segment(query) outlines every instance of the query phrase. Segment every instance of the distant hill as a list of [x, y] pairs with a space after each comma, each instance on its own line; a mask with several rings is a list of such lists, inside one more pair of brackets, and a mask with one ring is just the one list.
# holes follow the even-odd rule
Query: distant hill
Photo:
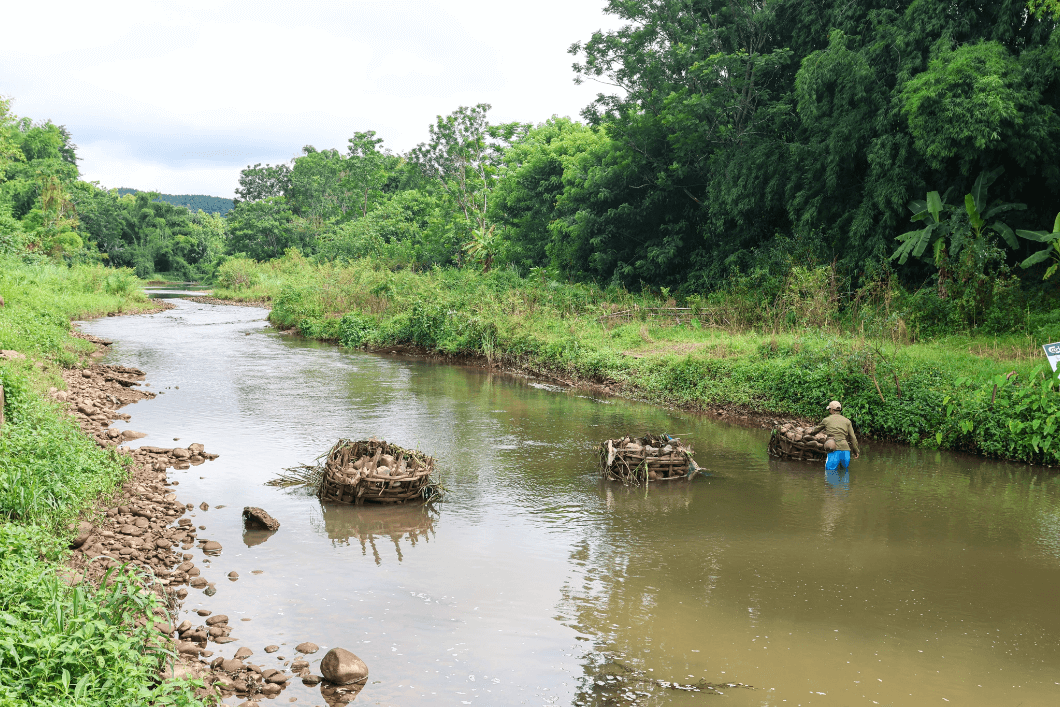
[[[169, 203], [178, 206], [183, 206], [194, 212], [201, 210], [207, 213], [217, 213], [223, 216], [235, 207], [232, 199], [203, 195], [178, 195], [160, 194], [157, 200]], [[121, 196], [138, 193], [140, 190], [128, 188], [120, 188], [116, 190]]]

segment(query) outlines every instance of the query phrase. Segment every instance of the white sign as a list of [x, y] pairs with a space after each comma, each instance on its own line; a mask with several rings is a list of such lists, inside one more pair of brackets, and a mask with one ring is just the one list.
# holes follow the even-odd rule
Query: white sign
[[1057, 367], [1060, 362], [1060, 342], [1043, 345], [1043, 348], [1054, 373], [1057, 373]]

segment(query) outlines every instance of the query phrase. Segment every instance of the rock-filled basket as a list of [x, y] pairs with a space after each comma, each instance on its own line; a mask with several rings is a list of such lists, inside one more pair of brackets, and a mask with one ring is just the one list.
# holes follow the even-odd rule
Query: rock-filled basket
[[434, 462], [433, 458], [415, 450], [410, 450], [376, 439], [357, 441], [341, 439], [332, 447], [325, 462], [318, 494], [322, 500], [353, 504], [374, 503], [401, 503], [430, 500], [438, 491], [437, 486], [430, 483]]
[[825, 459], [829, 451], [834, 451], [837, 447], [834, 439], [822, 432], [811, 434], [813, 427], [800, 427], [789, 422], [773, 430], [768, 447], [769, 454], [774, 457], [810, 461], [820, 461]]
[[693, 459], [691, 446], [686, 445], [679, 439], [666, 435], [649, 435], [641, 437], [627, 436], [623, 438], [606, 440], [600, 447], [599, 451], [602, 474], [607, 478], [635, 486], [656, 482], [689, 479], [701, 470]]

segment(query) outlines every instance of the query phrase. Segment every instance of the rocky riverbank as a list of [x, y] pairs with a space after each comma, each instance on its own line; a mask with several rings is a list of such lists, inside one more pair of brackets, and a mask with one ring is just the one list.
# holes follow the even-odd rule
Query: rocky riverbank
[[[133, 450], [124, 444], [145, 435], [109, 426], [113, 421], [131, 419], [119, 409], [157, 395], [145, 388], [146, 373], [131, 367], [95, 364], [63, 371], [66, 390], [51, 389], [53, 398], [64, 404], [84, 432], [100, 445], [128, 458], [130, 473], [125, 484], [97, 507], [84, 512], [77, 528], [68, 573], [70, 584], [87, 581], [98, 585], [106, 581], [108, 572], [124, 564], [138, 573], [145, 587], [161, 597], [167, 609], [157, 611], [155, 626], [161, 638], [180, 659], [159, 678], [190, 677], [205, 681], [200, 696], [245, 698], [243, 705], [254, 707], [257, 699], [276, 697], [297, 677], [307, 686], [320, 685], [321, 697], [330, 705], [343, 704], [353, 699], [364, 683], [343, 686], [332, 684], [312, 672], [306, 656], [319, 650], [313, 643], [298, 644], [295, 659], [282, 659], [278, 667], [265, 667], [248, 660], [256, 653], [250, 647], [240, 647], [232, 658], [215, 655], [213, 648], [238, 641], [226, 616], [200, 609], [196, 613], [202, 622], [176, 621], [181, 603], [193, 590], [214, 594], [216, 577], [208, 564], [196, 565], [195, 549], [211, 557], [224, 552], [220, 544], [201, 535], [207, 529], [186, 516], [197, 507], [180, 499], [167, 475], [168, 468], [185, 469], [218, 458], [198, 443], [172, 449], [145, 445]], [[97, 345], [97, 357], [111, 342], [77, 332], [73, 334]], [[265, 655], [276, 652], [276, 645], [262, 648]], [[204, 513], [210, 507], [203, 501], [197, 508]]]

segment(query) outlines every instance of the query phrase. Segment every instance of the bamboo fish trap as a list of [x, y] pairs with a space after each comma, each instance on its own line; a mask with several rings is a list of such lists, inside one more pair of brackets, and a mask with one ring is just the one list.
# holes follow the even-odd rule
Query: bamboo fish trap
[[800, 427], [787, 423], [773, 430], [767, 449], [769, 454], [773, 457], [804, 461], [825, 461], [828, 452], [835, 449], [835, 440], [821, 432], [811, 436], [812, 427]]
[[649, 435], [640, 438], [626, 437], [619, 439], [610, 439], [601, 444], [599, 451], [602, 475], [609, 479], [622, 482], [627, 485], [637, 486], [650, 483], [689, 479], [701, 470], [692, 457], [692, 448], [681, 441], [668, 435]]
[[328, 454], [319, 488], [319, 495], [322, 500], [356, 504], [371, 503], [404, 503], [416, 500], [427, 500], [436, 493], [430, 482], [434, 459], [416, 450], [410, 450], [379, 440], [353, 441], [343, 438], [335, 444]]

